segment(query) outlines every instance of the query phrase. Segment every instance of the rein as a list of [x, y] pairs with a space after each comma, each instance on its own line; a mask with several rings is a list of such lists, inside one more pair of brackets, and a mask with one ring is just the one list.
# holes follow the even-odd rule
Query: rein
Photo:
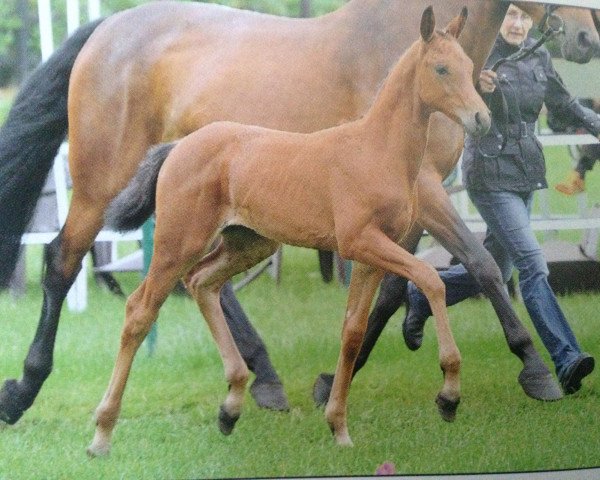
[[[501, 65], [507, 62], [518, 62], [530, 56], [538, 50], [547, 40], [564, 31], [564, 20], [553, 12], [560, 6], [556, 5], [545, 5], [545, 13], [538, 25], [538, 29], [542, 34], [535, 44], [528, 48], [523, 47], [513, 54], [505, 58], [500, 59], [490, 68], [495, 73]], [[498, 124], [502, 138], [502, 143], [497, 153], [486, 153], [482, 151], [480, 144], [482, 137], [477, 139], [477, 147], [480, 154], [485, 158], [496, 158], [500, 156], [505, 149], [508, 141], [508, 107], [503, 89], [500, 80], [495, 79], [494, 83], [496, 87], [489, 101], [488, 108], [492, 100], [496, 97], [495, 101], [500, 103], [502, 113], [501, 120]], [[520, 109], [516, 104], [516, 116], [518, 121], [518, 125], [522, 125]], [[506, 82], [508, 87], [514, 90], [510, 83]]]

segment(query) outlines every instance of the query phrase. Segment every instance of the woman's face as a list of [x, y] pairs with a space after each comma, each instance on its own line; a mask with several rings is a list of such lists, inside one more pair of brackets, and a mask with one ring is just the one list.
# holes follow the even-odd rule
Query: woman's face
[[508, 10], [502, 25], [500, 29], [500, 33], [506, 42], [512, 45], [517, 46], [521, 45], [526, 38], [533, 24], [532, 18], [522, 10], [512, 4]]

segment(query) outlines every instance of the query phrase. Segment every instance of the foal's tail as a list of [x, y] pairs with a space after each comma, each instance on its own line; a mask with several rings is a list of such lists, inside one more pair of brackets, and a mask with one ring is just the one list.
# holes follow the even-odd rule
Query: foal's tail
[[16, 97], [6, 121], [0, 130], [0, 288], [7, 288], [18, 257], [21, 237], [30, 221], [47, 176], [58, 150], [66, 135], [68, 125], [67, 112], [67, 98], [70, 74], [76, 58], [86, 41], [102, 20], [97, 20], [80, 28], [58, 48], [50, 58], [34, 70], [22, 87]]
[[127, 231], [137, 229], [151, 216], [155, 209], [156, 188], [159, 172], [164, 162], [176, 143], [172, 142], [159, 145], [151, 148], [140, 165], [137, 172], [125, 189], [120, 192], [110, 204], [105, 214], [105, 224], [112, 229], [119, 231]]

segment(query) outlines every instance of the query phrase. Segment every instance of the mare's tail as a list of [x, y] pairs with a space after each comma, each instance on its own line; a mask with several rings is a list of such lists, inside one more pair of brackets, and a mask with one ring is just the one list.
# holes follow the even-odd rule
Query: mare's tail
[[97, 20], [80, 28], [60, 46], [48, 60], [36, 68], [22, 86], [8, 114], [6, 121], [0, 130], [0, 288], [7, 288], [18, 258], [21, 237], [30, 221], [48, 173], [60, 146], [66, 136], [68, 124], [67, 113], [67, 98], [70, 74], [77, 55], [89, 37], [102, 20]]
[[151, 216], [155, 208], [156, 188], [159, 172], [164, 162], [176, 143], [175, 142], [158, 145], [149, 150], [133, 178], [124, 190], [120, 192], [110, 204], [105, 214], [105, 224], [112, 229], [119, 231], [125, 231], [137, 229]]

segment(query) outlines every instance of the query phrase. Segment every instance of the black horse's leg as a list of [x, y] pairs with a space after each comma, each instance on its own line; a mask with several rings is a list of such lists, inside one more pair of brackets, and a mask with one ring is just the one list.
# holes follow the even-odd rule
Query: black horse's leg
[[[368, 323], [362, 346], [356, 361], [353, 372], [353, 378], [367, 361], [372, 350], [389, 320], [402, 304], [404, 300], [407, 280], [394, 274], [387, 273], [382, 280], [377, 299], [368, 319]], [[317, 406], [322, 406], [327, 403], [333, 382], [334, 375], [329, 373], [321, 373], [317, 378], [313, 387], [313, 400]], [[421, 227], [415, 227], [402, 243], [403, 247], [412, 253], [416, 251], [417, 246], [422, 235]]]
[[319, 265], [322, 278], [325, 283], [330, 283], [333, 278], [333, 260], [334, 256], [333, 252], [329, 251], [324, 251], [318, 250]]
[[0, 420], [9, 424], [15, 424], [27, 409], [32, 405], [46, 379], [51, 373], [53, 361], [53, 352], [62, 304], [70, 288], [78, 273], [77, 269], [70, 278], [65, 278], [58, 268], [58, 259], [60, 255], [60, 235], [45, 248], [45, 269], [42, 284], [44, 294], [41, 316], [34, 339], [24, 362], [23, 376], [19, 381], [12, 379], [6, 381], [0, 391]]
[[[110, 263], [111, 259], [110, 250], [111, 252], [111, 242], [99, 241], [101, 242], [95, 242], [91, 250], [92, 262], [94, 267], [99, 267]], [[109, 291], [114, 294], [121, 297], [126, 297], [119, 283], [110, 272], [94, 272], [94, 277], [98, 285], [105, 287]]]
[[283, 411], [289, 410], [289, 405], [281, 381], [270, 360], [266, 347], [258, 334], [250, 322], [234, 294], [231, 282], [227, 282], [222, 288], [220, 300], [224, 315], [235, 342], [242, 357], [250, 370], [257, 376], [250, 388], [250, 391], [258, 406], [264, 408]]
[[448, 196], [439, 182], [421, 182], [419, 192], [430, 200], [421, 206], [419, 221], [422, 227], [426, 229], [453, 255], [459, 260], [477, 281], [485, 294], [490, 300], [502, 326], [505, 337], [510, 349], [524, 364], [519, 376], [519, 381], [525, 393], [533, 398], [541, 400], [555, 400], [562, 397], [562, 392], [535, 348], [530, 335], [515, 312], [503, 282], [501, 272], [492, 256], [469, 230], [454, 208]]

